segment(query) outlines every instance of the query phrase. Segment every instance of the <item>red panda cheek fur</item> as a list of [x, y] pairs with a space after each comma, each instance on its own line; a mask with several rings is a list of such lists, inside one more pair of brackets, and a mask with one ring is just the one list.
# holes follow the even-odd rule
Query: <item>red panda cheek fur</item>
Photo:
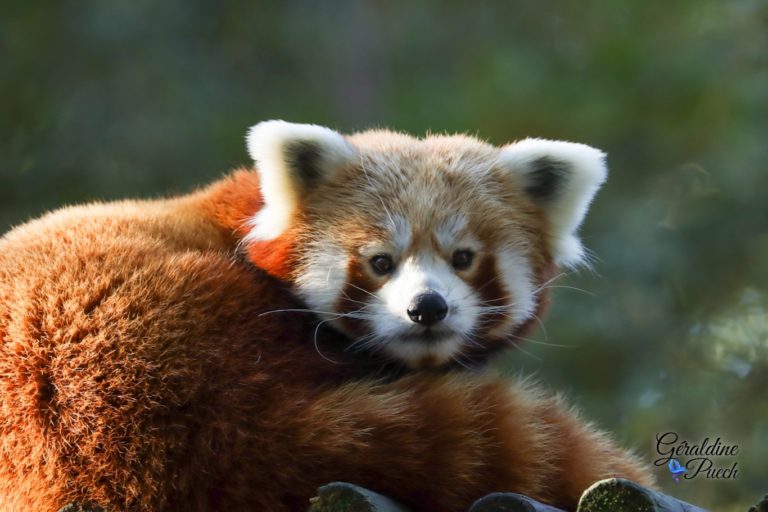
[[[264, 204], [257, 175], [253, 170], [241, 169], [199, 193], [200, 207], [217, 225], [230, 230], [234, 241], [240, 241], [247, 237], [252, 228], [251, 220]], [[297, 244], [297, 238], [302, 224], [297, 214], [297, 220], [291, 228], [276, 239], [252, 241], [243, 246], [246, 257], [252, 264], [274, 276], [285, 281], [290, 281], [294, 274], [297, 259], [294, 250]]]
[[[482, 304], [500, 305], [500, 299], [512, 300], [514, 299], [508, 296], [508, 292], [502, 287], [495, 256], [489, 254], [482, 257], [482, 259], [477, 265], [478, 270], [472, 278], [471, 281], [472, 288], [478, 293]], [[488, 333], [505, 320], [504, 313], [499, 311], [482, 317], [482, 334]]]
[[518, 338], [525, 336], [530, 333], [536, 328], [546, 312], [550, 303], [549, 289], [547, 285], [552, 281], [560, 270], [556, 263], [548, 243], [550, 227], [546, 214], [541, 208], [536, 208], [531, 218], [537, 236], [533, 237], [532, 248], [530, 259], [534, 278], [534, 284], [536, 291], [536, 305], [533, 314], [524, 322], [516, 327], [512, 335]]
[[297, 245], [297, 235], [294, 230], [290, 230], [273, 240], [251, 242], [246, 249], [247, 258], [251, 263], [272, 275], [284, 281], [291, 281], [295, 274], [297, 259], [295, 249]]
[[[347, 277], [347, 282], [341, 293], [334, 310], [340, 313], [348, 313], [359, 310], [362, 306], [370, 300], [370, 294], [376, 291], [380, 286], [368, 273], [359, 259], [355, 258], [351, 258], [348, 264]], [[366, 334], [370, 331], [370, 327], [366, 321], [361, 319], [348, 316], [343, 316], [340, 321], [346, 332], [354, 336], [362, 336]]]
[[520, 341], [521, 338], [526, 336], [536, 329], [539, 325], [540, 320], [544, 317], [549, 307], [551, 301], [549, 292], [545, 285], [557, 275], [558, 268], [552, 260], [549, 265], [536, 270], [537, 280], [537, 287], [542, 289], [537, 293], [536, 302], [536, 307], [530, 318], [516, 328], [512, 334]]

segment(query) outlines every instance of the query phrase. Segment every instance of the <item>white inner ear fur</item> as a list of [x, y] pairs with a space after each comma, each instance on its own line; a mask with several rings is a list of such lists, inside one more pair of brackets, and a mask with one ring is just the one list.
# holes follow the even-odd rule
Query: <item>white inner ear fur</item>
[[584, 144], [540, 139], [526, 139], [501, 148], [501, 162], [522, 178], [524, 186], [528, 186], [533, 178], [533, 171], [537, 171], [537, 162], [546, 159], [562, 165], [564, 171], [561, 182], [556, 184], [557, 188], [550, 199], [541, 202], [542, 207], [546, 210], [550, 223], [551, 237], [550, 243], [556, 263], [564, 267], [574, 267], [584, 261], [584, 249], [577, 235], [577, 231], [583, 220], [593, 197], [607, 177], [607, 168], [605, 164], [605, 153], [597, 149]]
[[306, 143], [315, 146], [318, 152], [316, 156], [318, 160], [314, 163], [321, 172], [321, 178], [325, 178], [354, 159], [356, 155], [355, 149], [341, 134], [328, 128], [310, 124], [298, 124], [277, 120], [260, 122], [249, 130], [246, 139], [248, 152], [255, 162], [259, 177], [264, 206], [250, 221], [252, 229], [245, 240], [269, 240], [277, 237], [289, 227], [293, 215], [298, 208], [303, 188], [300, 172], [290, 168], [291, 162], [286, 160], [285, 150], [289, 143]]

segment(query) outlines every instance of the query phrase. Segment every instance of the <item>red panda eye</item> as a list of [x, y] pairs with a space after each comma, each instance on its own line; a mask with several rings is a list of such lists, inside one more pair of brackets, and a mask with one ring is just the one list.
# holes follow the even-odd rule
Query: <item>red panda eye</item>
[[392, 257], [386, 254], [380, 254], [373, 257], [369, 260], [373, 269], [377, 274], [382, 275], [386, 275], [392, 271], [394, 266], [393, 262]]
[[454, 251], [452, 258], [452, 264], [455, 269], [460, 270], [464, 270], [468, 269], [471, 265], [475, 254], [471, 251], [462, 249]]

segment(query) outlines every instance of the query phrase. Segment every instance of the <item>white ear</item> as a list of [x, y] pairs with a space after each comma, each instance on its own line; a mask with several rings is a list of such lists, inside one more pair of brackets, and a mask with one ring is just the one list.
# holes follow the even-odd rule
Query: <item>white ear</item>
[[342, 135], [328, 128], [310, 124], [296, 124], [278, 120], [260, 122], [251, 128], [246, 137], [248, 152], [256, 164], [264, 205], [251, 221], [253, 228], [247, 238], [253, 240], [267, 240], [276, 238], [287, 228], [304, 195], [355, 158], [355, 150]]
[[546, 211], [550, 222], [552, 251], [557, 264], [566, 267], [576, 266], [584, 260], [584, 249], [577, 235], [577, 231], [584, 218], [591, 200], [607, 177], [605, 154], [601, 151], [583, 144], [539, 139], [526, 139], [503, 147], [501, 155], [502, 162], [520, 176], [526, 193]]

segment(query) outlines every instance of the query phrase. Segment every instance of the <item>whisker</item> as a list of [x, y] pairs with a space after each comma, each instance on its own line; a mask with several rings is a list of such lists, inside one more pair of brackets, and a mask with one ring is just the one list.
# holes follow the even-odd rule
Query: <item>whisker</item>
[[318, 335], [320, 327], [325, 323], [330, 320], [324, 320], [319, 322], [316, 327], [314, 332], [313, 341], [314, 347], [317, 353], [324, 359], [329, 362], [333, 364], [339, 365], [344, 363], [335, 361], [331, 359], [324, 355], [320, 349], [318, 341]]
[[546, 288], [552, 283], [566, 275], [567, 274], [563, 272], [554, 276], [545, 282], [541, 284], [538, 288], [533, 291], [533, 295], [541, 291]]
[[477, 340], [473, 334], [473, 331], [470, 331], [466, 333], [459, 333], [462, 340], [467, 346], [474, 348], [483, 348], [483, 345]]
[[520, 344], [510, 339], [507, 341], [510, 341], [517, 351], [518, 350], [519, 350], [524, 354], [530, 357], [535, 360], [539, 361], [543, 360], [541, 358], [527, 351], [520, 346]]
[[454, 277], [451, 282], [449, 286], [445, 292], [445, 297], [450, 297], [451, 294], [458, 284], [459, 283], [459, 279]]
[[530, 338], [514, 335], [510, 335], [510, 338], [514, 338], [525, 342], [534, 344], [539, 345], [560, 348], [580, 348], [580, 345], [570, 345], [551, 343], [541, 341]]
[[531, 339], [524, 339], [525, 342], [543, 346], [551, 347], [556, 348], [580, 348], [575, 345], [570, 345], [550, 343], [540, 341]]
[[[481, 286], [475, 289], [470, 288], [470, 291], [464, 296], [459, 299], [459, 301], [464, 301], [474, 294], [476, 294], [495, 281], [496, 281], [496, 277], [493, 277], [490, 279]], [[495, 299], [498, 300], [500, 299]]]
[[259, 317], [274, 313], [289, 312], [309, 313], [319, 315], [327, 315], [333, 317], [330, 320], [346, 317], [369, 319], [374, 318], [374, 315], [366, 313], [361, 309], [345, 313], [324, 311], [301, 308], [290, 308], [288, 309], [280, 309], [263, 312], [258, 315]]
[[260, 313], [258, 316], [264, 316], [270, 314], [284, 312], [297, 312], [317, 314], [336, 315], [339, 313], [333, 312], [329, 312], [309, 309], [303, 308], [291, 308], [287, 309], [280, 309], [272, 310]]
[[545, 324], [542, 320], [536, 313], [532, 313], [532, 315], [537, 322], [541, 328], [544, 335], [546, 341], [548, 341], [548, 335]]
[[570, 289], [582, 292], [590, 296], [595, 296], [595, 294], [586, 290], [577, 287], [566, 285], [551, 285], [553, 286], [548, 286], [547, 289], [560, 288], [566, 289]]
[[369, 291], [354, 284], [350, 282], [346, 283], [352, 287], [367, 294], [374, 298], [378, 300], [378, 297], [374, 294]]
[[497, 278], [495, 276], [491, 278], [488, 281], [481, 286], [477, 288], [476, 292], [478, 292], [482, 290], [489, 285], [496, 281]]
[[512, 305], [501, 305], [499, 306], [478, 306], [478, 310], [482, 313], [489, 312], [489, 313], [500, 312], [508, 311]]
[[472, 368], [466, 364], [461, 360], [459, 353], [459, 354], [456, 354], [452, 355], [450, 359], [458, 364], [468, 371], [473, 371], [473, 368]]
[[372, 304], [354, 299], [349, 296], [346, 292], [342, 292], [343, 297], [347, 300], [353, 303], [362, 305], [364, 307], [360, 309], [364, 309], [372, 306]]
[[378, 336], [372, 333], [367, 335], [362, 336], [354, 341], [346, 347], [345, 347], [344, 351], [353, 351], [362, 350], [373, 344], [378, 341]]

